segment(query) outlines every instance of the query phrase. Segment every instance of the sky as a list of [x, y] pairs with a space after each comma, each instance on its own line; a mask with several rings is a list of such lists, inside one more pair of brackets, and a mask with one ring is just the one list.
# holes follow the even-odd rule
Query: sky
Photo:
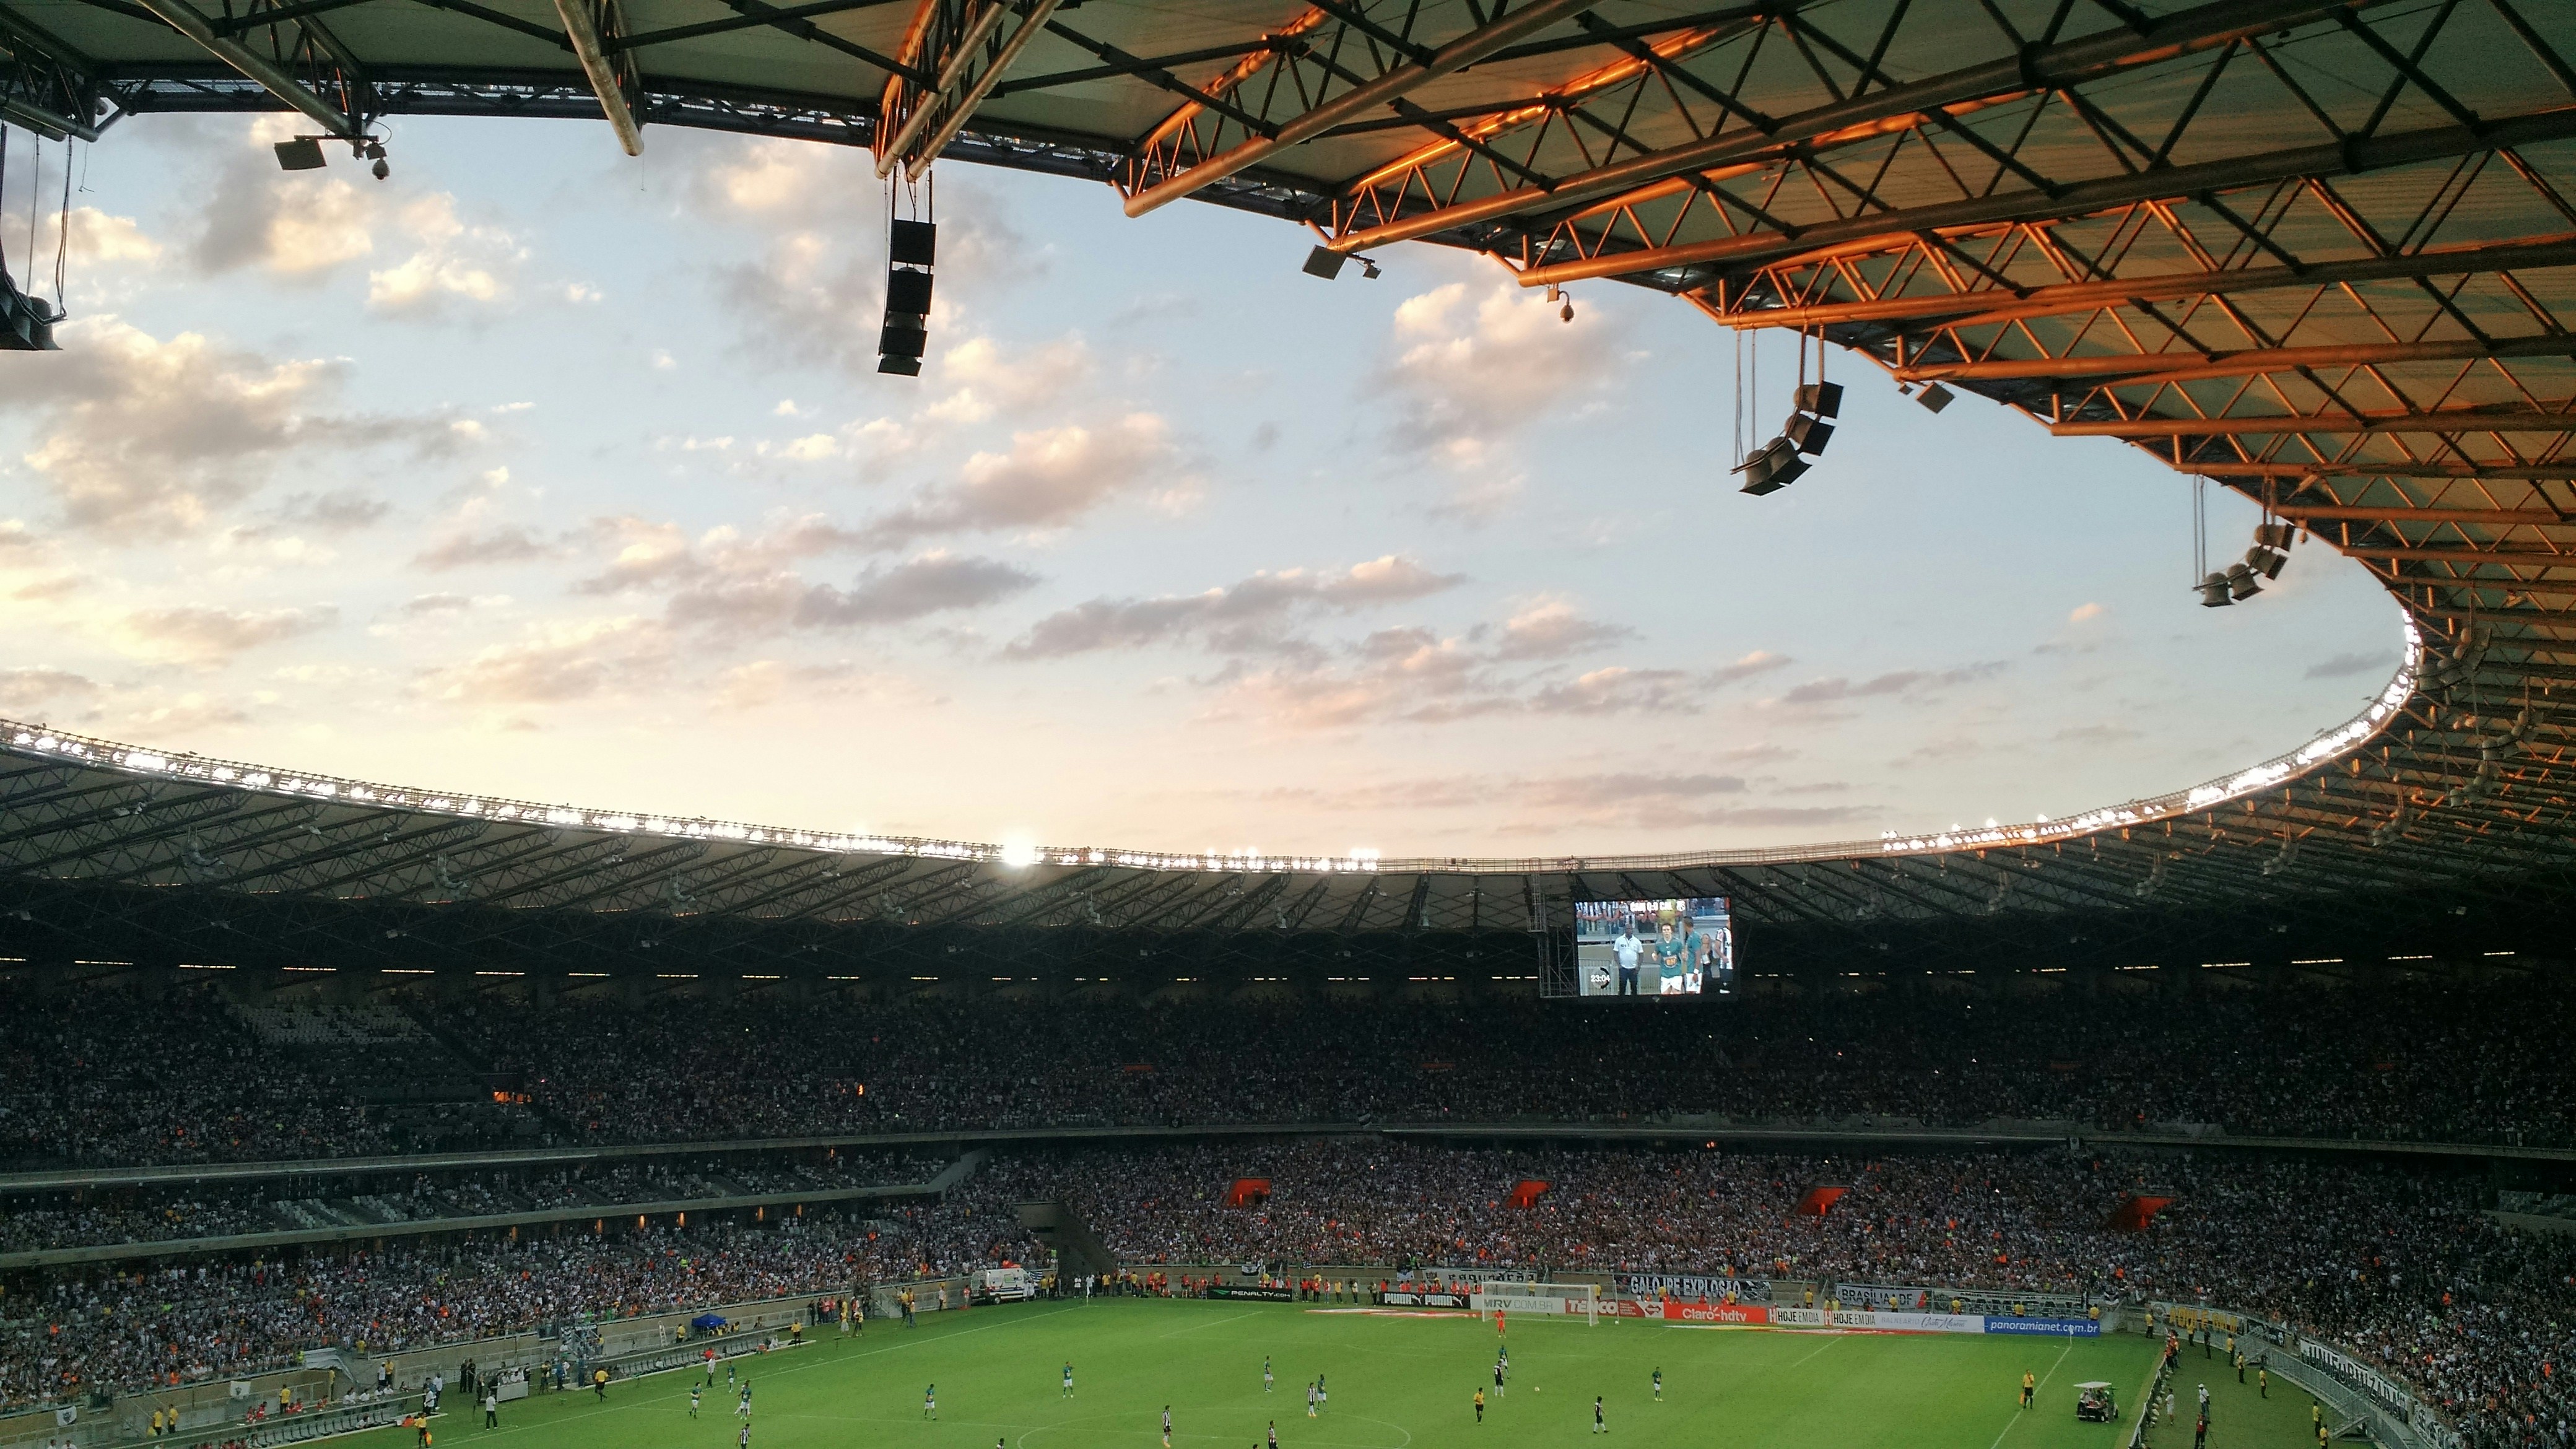
[[[1854, 357], [1824, 363], [1848, 388], [1838, 435], [1805, 480], [1760, 500], [1734, 491], [1738, 341], [1679, 300], [1601, 282], [1571, 289], [1572, 321], [1488, 260], [1410, 243], [1328, 283], [1297, 270], [1310, 239], [1286, 223], [1190, 204], [1129, 221], [1105, 186], [946, 164], [935, 181], [940, 255], [929, 359], [916, 380], [874, 372], [887, 200], [862, 152], [655, 128], [634, 160], [595, 122], [396, 119], [383, 183], [341, 154], [322, 172], [281, 173], [268, 152], [285, 118], [136, 117], [74, 152], [62, 351], [0, 357], [0, 716], [176, 751], [533, 801], [938, 838], [1160, 849], [1494, 857], [1759, 847], [2065, 814], [2196, 783], [2293, 747], [2356, 713], [2396, 665], [2399, 612], [2362, 570], [2315, 546], [2243, 606], [2195, 607], [2189, 482], [2108, 440], [2064, 440], [1973, 396], [1931, 415]], [[50, 291], [64, 151], [11, 131], [0, 225], [12, 274], [26, 279], [32, 189], [40, 276]], [[1747, 428], [1775, 431], [1795, 379], [1790, 341], [1758, 341]], [[2213, 496], [2209, 523], [2222, 566], [2251, 541], [2252, 507]]]

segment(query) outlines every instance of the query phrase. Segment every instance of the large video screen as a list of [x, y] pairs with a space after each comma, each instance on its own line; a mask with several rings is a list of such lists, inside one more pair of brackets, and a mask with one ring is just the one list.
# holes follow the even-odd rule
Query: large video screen
[[1574, 905], [1578, 995], [1585, 997], [1653, 997], [1673, 999], [1730, 993], [1734, 984], [1735, 963], [1729, 900], [1723, 897], [1674, 899], [1576, 901]]

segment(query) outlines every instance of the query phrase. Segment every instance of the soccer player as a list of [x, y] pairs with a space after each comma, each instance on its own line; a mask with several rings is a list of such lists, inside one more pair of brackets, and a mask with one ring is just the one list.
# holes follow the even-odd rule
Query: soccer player
[[1498, 1359], [1493, 1371], [1494, 1394], [1497, 1400], [1504, 1395], [1505, 1387], [1505, 1369], [1503, 1361]]
[[1074, 1371], [1073, 1366], [1068, 1360], [1063, 1366], [1061, 1395], [1065, 1398], [1071, 1398], [1074, 1394], [1074, 1387], [1073, 1383]]
[[1170, 1408], [1167, 1403], [1162, 1410], [1162, 1443], [1163, 1449], [1171, 1449], [1172, 1425], [1172, 1418]]
[[936, 1420], [935, 1382], [926, 1387], [924, 1402], [924, 1418], [930, 1420]]
[[702, 1391], [700, 1386], [692, 1385], [690, 1392], [690, 1417], [694, 1419], [698, 1416]]
[[1309, 1419], [1317, 1417], [1317, 1388], [1311, 1381], [1306, 1390], [1306, 1399]]
[[1475, 1422], [1480, 1425], [1484, 1417], [1485, 1403], [1485, 1397], [1481, 1387], [1474, 1394], [1473, 1403]]
[[1316, 1393], [1316, 1403], [1319, 1411], [1328, 1408], [1329, 1402], [1329, 1396], [1326, 1384], [1325, 1375], [1319, 1372], [1315, 1383]]
[[1602, 1397], [1597, 1394], [1593, 1406], [1593, 1433], [1606, 1433], [1606, 1425]]
[[1660, 1367], [1656, 1367], [1652, 1374], [1652, 1381], [1653, 1397], [1655, 1402], [1661, 1402], [1663, 1383]]
[[1265, 1394], [1272, 1392], [1273, 1384], [1272, 1364], [1270, 1356], [1265, 1355], [1262, 1373]]
[[1504, 1310], [1497, 1308], [1495, 1312], [1495, 1324], [1497, 1331], [1498, 1339], [1505, 1335], [1506, 1327], [1506, 1315]]
[[2020, 1396], [2020, 1407], [2026, 1410], [2033, 1406], [2035, 1394], [2035, 1375], [2030, 1371], [2026, 1370], [2022, 1378]]
[[738, 1435], [738, 1449], [748, 1449], [750, 1441], [751, 1427], [747, 1420], [740, 1428]]
[[1279, 1441], [1274, 1419], [1268, 1422], [1267, 1433], [1267, 1449], [1279, 1449]]
[[1644, 948], [1635, 933], [1632, 922], [1623, 921], [1620, 933], [1614, 938], [1611, 947], [1617, 966], [1616, 994], [1622, 996], [1638, 995], [1639, 958]]

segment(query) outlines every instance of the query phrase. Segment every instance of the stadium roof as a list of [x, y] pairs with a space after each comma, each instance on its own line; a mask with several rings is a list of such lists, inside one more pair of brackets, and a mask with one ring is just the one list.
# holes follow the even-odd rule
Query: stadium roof
[[606, 917], [1251, 931], [1519, 931], [1581, 894], [1734, 894], [1749, 922], [1787, 926], [2177, 908], [2249, 911], [2274, 898], [2520, 897], [2564, 882], [2572, 851], [2559, 684], [2576, 677], [2576, 202], [2576, 6], [2527, 0], [1817, 0], [1699, 8], [1640, 0], [1339, 0], [1147, 5], [1121, 0], [263, 0], [210, 13], [199, 0], [0, 0], [0, 102], [19, 123], [91, 135], [126, 113], [296, 108], [345, 139], [400, 113], [604, 118], [603, 147], [674, 124], [873, 146], [890, 169], [944, 157], [1099, 178], [1136, 214], [1184, 197], [1280, 215], [1343, 255], [1413, 238], [1490, 253], [1530, 288], [1605, 278], [1668, 292], [1727, 328], [1796, 327], [1857, 353], [1908, 383], [1971, 389], [2018, 407], [2057, 436], [2111, 436], [2257, 500], [2385, 581], [2420, 638], [2381, 706], [2305, 750], [2203, 788], [2048, 825], [1793, 851], [1577, 861], [1307, 861], [880, 842], [491, 801], [166, 758], [19, 728], [0, 747], [0, 854], [20, 881], [168, 887], [421, 908], [461, 903]]

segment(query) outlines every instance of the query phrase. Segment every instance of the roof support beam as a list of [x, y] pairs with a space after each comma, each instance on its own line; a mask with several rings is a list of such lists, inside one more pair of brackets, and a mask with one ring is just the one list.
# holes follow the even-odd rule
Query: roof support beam
[[[918, 50], [908, 43], [904, 59], [918, 68], [935, 69], [935, 83], [928, 88], [916, 87], [899, 75], [888, 82], [884, 117], [904, 116], [902, 122], [878, 154], [876, 170], [881, 180], [901, 165], [909, 178], [918, 178], [958, 134], [1011, 65], [1050, 20], [1060, 0], [1023, 0], [1019, 5], [984, 0], [979, 12], [962, 27], [915, 24], [915, 35], [937, 39], [944, 29], [956, 34], [943, 53]], [[958, 0], [923, 0], [923, 12], [951, 10]], [[1016, 11], [1019, 22], [1007, 37], [1000, 37], [1000, 25]]]
[[2576, 520], [2542, 509], [2415, 508], [2400, 504], [2374, 506], [2308, 505], [2290, 502], [2274, 504], [2273, 511], [2287, 518], [2317, 522], [2406, 522], [2430, 525], [2465, 524], [2502, 527], [2569, 525]]
[[2052, 435], [2139, 438], [2297, 434], [2392, 433], [2576, 432], [2576, 413], [2562, 410], [2464, 408], [2429, 412], [2197, 418], [2150, 418], [2063, 422], [2049, 425]]
[[366, 136], [365, 126], [311, 91], [276, 63], [214, 32], [209, 22], [185, 0], [139, 0], [140, 4], [194, 42], [259, 85], [282, 103], [321, 124], [332, 137], [355, 142]]
[[1854, 130], [1907, 129], [1930, 122], [1928, 112], [2036, 89], [2059, 88], [2346, 13], [2376, 0], [2263, 0], [2250, 4], [2221, 0], [2150, 23], [2143, 32], [2124, 27], [1814, 108], [1763, 127], [1750, 125], [1561, 179], [1551, 186], [1518, 188], [1337, 237], [1327, 244], [1342, 251], [1371, 247], [1534, 210], [1562, 210], [1620, 194], [1675, 176], [1782, 154], [1792, 147]]
[[642, 155], [641, 121], [634, 100], [644, 89], [631, 55], [611, 55], [607, 41], [624, 33], [622, 11], [616, 0], [553, 0], [575, 56], [624, 152], [630, 157]]
[[1827, 326], [1859, 322], [1937, 320], [1944, 326], [1972, 327], [2135, 304], [2251, 291], [2576, 265], [2576, 233], [2561, 238], [2521, 243], [2484, 243], [2401, 256], [2288, 266], [2252, 267], [2040, 287], [2017, 294], [2000, 290], [1893, 298], [1718, 314], [1717, 320], [1733, 328]]
[[1529, 0], [1517, 11], [1470, 30], [1422, 59], [1409, 61], [1273, 127], [1269, 134], [1254, 135], [1128, 197], [1125, 212], [1133, 218], [1185, 197], [1339, 124], [1392, 103], [1426, 83], [1464, 68], [1588, 7], [1594, 0]]
[[2518, 464], [2476, 462], [2430, 463], [2355, 459], [2343, 461], [2217, 461], [2186, 464], [2186, 470], [2212, 477], [2279, 478], [2337, 477], [2547, 481], [2552, 480], [2576, 480], [2576, 458], [2556, 463]]
[[2156, 384], [2305, 368], [2362, 367], [2411, 362], [2495, 358], [2576, 356], [2576, 332], [2490, 340], [2464, 338], [2444, 341], [2275, 348], [2209, 353], [2114, 354], [1926, 364], [1893, 369], [1896, 379], [1912, 382], [2005, 379], [2101, 379], [2103, 387]]
[[2142, 204], [2305, 179], [2390, 169], [2576, 136], [2576, 107], [2563, 107], [2506, 119], [2478, 128], [2449, 126], [2106, 177], [2044, 191], [2029, 189], [1884, 212], [1860, 213], [1789, 230], [1769, 230], [1670, 246], [1654, 247], [1533, 266], [1518, 274], [1524, 288], [1716, 263], [1752, 265], [1836, 245], [1858, 252], [1919, 242], [1926, 234], [1962, 234], [2001, 226], [2071, 219]]

